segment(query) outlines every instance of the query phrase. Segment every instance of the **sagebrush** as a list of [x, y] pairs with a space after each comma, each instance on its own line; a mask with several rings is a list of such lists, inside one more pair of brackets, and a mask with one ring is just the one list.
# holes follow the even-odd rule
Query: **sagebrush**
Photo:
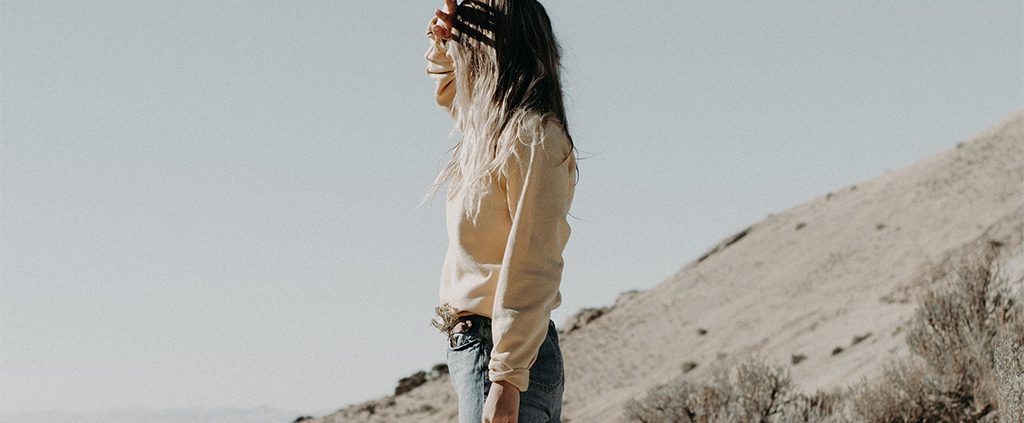
[[871, 381], [865, 380], [838, 391], [805, 395], [794, 388], [786, 367], [754, 359], [717, 372], [709, 382], [694, 382], [682, 376], [668, 383], [654, 387], [641, 399], [627, 401], [624, 416], [632, 422], [698, 422], [702, 423], [735, 422], [1024, 422], [1024, 310], [1021, 306], [1024, 288], [1010, 282], [997, 258], [1000, 244], [992, 242], [976, 253], [958, 257], [937, 268], [921, 289], [915, 313], [909, 325], [906, 340], [912, 355], [887, 364], [879, 377]]
[[855, 415], [868, 422], [969, 422], [992, 421], [996, 415], [1001, 421], [1018, 423], [1024, 420], [1021, 413], [1020, 364], [1024, 332], [1024, 318], [1019, 287], [1011, 285], [997, 256], [999, 244], [991, 243], [978, 253], [959, 257], [938, 268], [920, 296], [906, 339], [913, 356], [889, 366], [880, 379], [874, 382], [863, 382], [854, 388], [852, 397]]
[[732, 368], [719, 370], [710, 383], [697, 383], [680, 378], [654, 388], [641, 400], [629, 400], [625, 406], [626, 418], [631, 421], [648, 423], [661, 422], [809, 422], [828, 421], [834, 416], [842, 397], [837, 393], [820, 392], [810, 396], [795, 392], [787, 368], [781, 365], [771, 364], [757, 358], [753, 358]]

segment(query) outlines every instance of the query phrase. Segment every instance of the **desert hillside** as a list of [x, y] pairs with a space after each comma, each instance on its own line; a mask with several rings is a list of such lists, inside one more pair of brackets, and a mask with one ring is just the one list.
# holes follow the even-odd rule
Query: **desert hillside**
[[[612, 308], [584, 311], [561, 325], [561, 344], [567, 367], [563, 422], [612, 422], [621, 420], [622, 405], [629, 399], [642, 396], [650, 387], [683, 374], [699, 380], [716, 367], [753, 352], [768, 360], [792, 365], [793, 380], [806, 391], [841, 387], [877, 375], [893, 357], [908, 354], [901, 328], [914, 310], [914, 292], [931, 269], [951, 255], [995, 240], [1008, 252], [1004, 259], [1017, 284], [1024, 273], [1024, 109], [1019, 109], [985, 131], [914, 164], [808, 201], [740, 230], [649, 291], [624, 293]], [[448, 378], [442, 371], [402, 394], [351, 406], [308, 422], [455, 422], [456, 400]]]

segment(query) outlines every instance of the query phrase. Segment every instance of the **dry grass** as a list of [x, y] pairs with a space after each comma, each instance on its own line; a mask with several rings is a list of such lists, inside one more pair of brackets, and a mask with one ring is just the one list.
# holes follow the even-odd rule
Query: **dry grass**
[[878, 382], [860, 384], [853, 389], [854, 411], [868, 422], [912, 421], [919, 422], [967, 422], [990, 421], [997, 415], [1004, 421], [1020, 422], [1024, 417], [1016, 404], [1020, 404], [1019, 373], [1024, 321], [1018, 292], [1014, 292], [996, 258], [999, 244], [989, 244], [982, 252], [953, 261], [937, 270], [930, 284], [922, 294], [907, 336], [907, 342], [914, 356], [889, 367]]
[[625, 406], [625, 415], [630, 421], [650, 423], [661, 422], [807, 422], [828, 421], [835, 413], [836, 407], [840, 402], [840, 396], [835, 393], [819, 393], [809, 396], [794, 392], [790, 377], [786, 367], [766, 363], [759, 359], [751, 359], [735, 367], [718, 371], [710, 383], [695, 383], [683, 378], [655, 387], [641, 400], [629, 400]]
[[1000, 244], [991, 243], [981, 252], [954, 260], [936, 270], [921, 295], [906, 338], [913, 356], [889, 364], [878, 380], [860, 382], [839, 393], [818, 393], [809, 396], [795, 391], [786, 367], [771, 365], [755, 359], [717, 373], [709, 383], [696, 383], [683, 377], [651, 389], [643, 399], [629, 401], [625, 406], [626, 419], [636, 422], [994, 422], [1024, 422], [1024, 311], [1021, 306], [1021, 287], [1012, 287], [996, 258]]

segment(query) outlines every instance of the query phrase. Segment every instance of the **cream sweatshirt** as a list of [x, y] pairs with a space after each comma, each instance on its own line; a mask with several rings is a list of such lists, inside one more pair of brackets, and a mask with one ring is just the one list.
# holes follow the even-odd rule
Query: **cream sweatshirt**
[[[448, 197], [446, 203], [448, 247], [442, 268], [439, 298], [456, 309], [458, 315], [476, 314], [490, 317], [493, 344], [488, 365], [490, 381], [506, 380], [522, 391], [528, 390], [531, 368], [547, 335], [551, 311], [561, 305], [560, 285], [563, 267], [563, 252], [571, 232], [566, 216], [572, 203], [575, 189], [575, 158], [564, 130], [557, 121], [550, 121], [543, 132], [543, 141], [532, 146], [517, 142], [520, 157], [506, 178], [494, 178], [489, 191], [481, 201], [479, 215], [475, 225], [466, 215], [461, 197]], [[455, 90], [453, 61], [447, 55], [447, 41], [435, 38], [430, 29], [436, 22], [436, 17], [430, 21], [426, 34], [431, 43], [426, 54], [428, 75], [436, 81], [436, 102], [451, 114]]]

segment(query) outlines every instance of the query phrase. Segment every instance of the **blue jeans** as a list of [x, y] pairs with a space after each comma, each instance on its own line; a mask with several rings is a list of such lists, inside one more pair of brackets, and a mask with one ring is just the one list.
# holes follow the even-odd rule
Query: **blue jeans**
[[[447, 363], [449, 367], [449, 374], [459, 399], [459, 423], [480, 423], [482, 419], [483, 407], [491, 385], [488, 375], [488, 366], [492, 345], [490, 318], [474, 315], [467, 318], [474, 321], [468, 331], [453, 334], [453, 343], [447, 345]], [[564, 384], [564, 370], [557, 330], [554, 322], [549, 320], [547, 336], [540, 347], [536, 361], [530, 370], [530, 381], [527, 391], [520, 393], [519, 423], [560, 423], [560, 418]]]

